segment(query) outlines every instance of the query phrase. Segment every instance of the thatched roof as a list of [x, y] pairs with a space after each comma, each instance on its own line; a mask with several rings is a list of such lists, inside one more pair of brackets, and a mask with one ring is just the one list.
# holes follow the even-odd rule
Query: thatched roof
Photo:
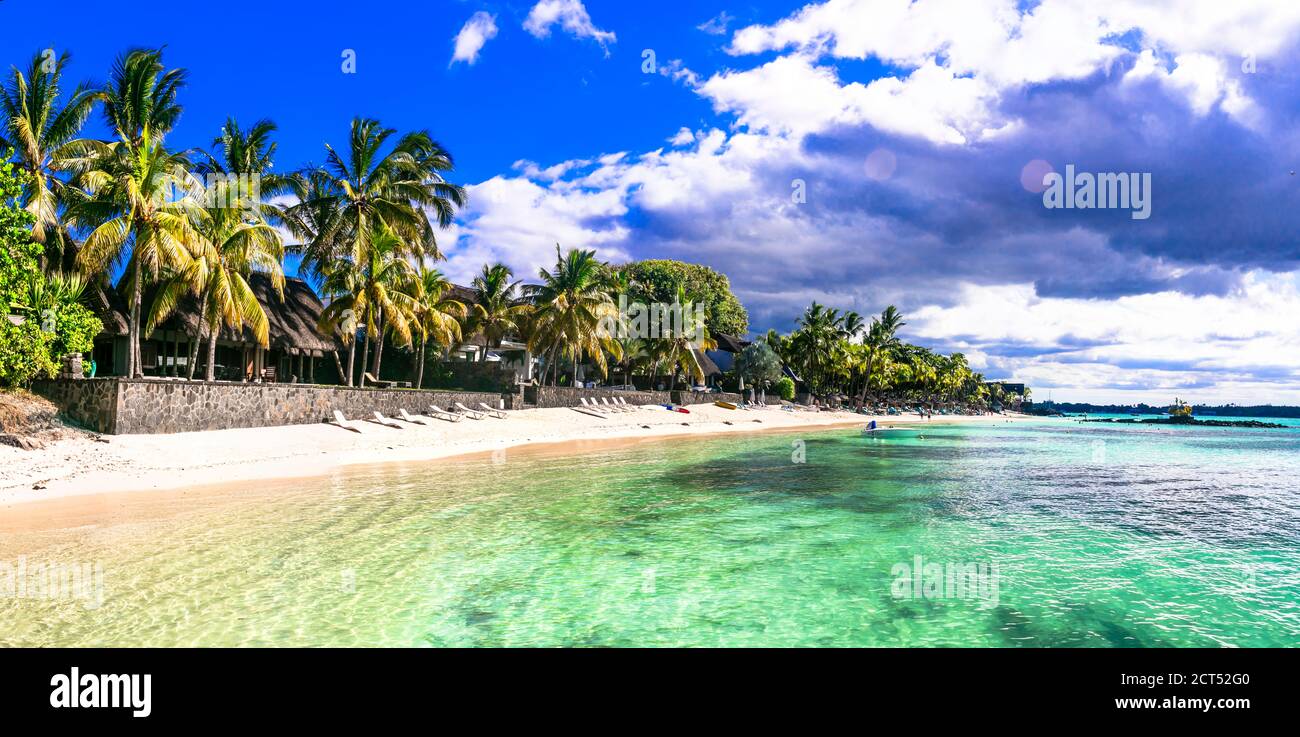
[[[286, 351], [294, 356], [300, 351], [330, 351], [342, 348], [338, 340], [318, 334], [315, 324], [324, 308], [318, 296], [304, 280], [286, 277], [282, 302], [276, 293], [270, 278], [263, 274], [253, 273], [248, 282], [267, 315], [269, 326], [269, 347]], [[187, 296], [172, 314], [156, 328], [162, 331], [177, 331], [190, 335], [200, 335], [198, 300]], [[107, 301], [111, 303], [111, 309], [104, 313], [105, 333], [112, 335], [127, 335], [129, 309], [126, 301], [114, 291], [108, 293]], [[245, 328], [238, 333], [223, 327], [220, 336], [221, 340], [256, 345], [251, 329]], [[142, 301], [146, 309], [152, 298], [152, 293], [145, 295]]]
[[751, 342], [726, 334], [716, 332], [711, 334], [718, 346], [717, 350], [733, 353], [737, 353], [742, 352], [743, 348], [751, 344]]
[[693, 353], [699, 364], [705, 376], [723, 375], [723, 373], [714, 361], [702, 350], [693, 349]]

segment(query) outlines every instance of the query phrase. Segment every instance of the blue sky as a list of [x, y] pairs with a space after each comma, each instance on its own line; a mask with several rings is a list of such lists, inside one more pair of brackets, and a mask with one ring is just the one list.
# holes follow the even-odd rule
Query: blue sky
[[[961, 352], [989, 376], [1027, 381], [1044, 397], [1113, 401], [1300, 402], [1300, 234], [1299, 181], [1300, 4], [1249, 0], [1228, 5], [1216, 0], [1041, 0], [865, 0], [639, 3], [594, 0], [452, 1], [366, 4], [359, 20], [355, 3], [293, 2], [170, 7], [163, 23], [138, 23], [130, 13], [96, 13], [94, 29], [48, 23], [43, 2], [4, 0], [5, 63], [19, 63], [43, 47], [73, 52], [72, 77], [101, 80], [114, 56], [132, 46], [166, 46], [165, 61], [190, 70], [184, 117], [169, 142], [178, 147], [206, 146], [226, 116], [273, 119], [280, 127], [280, 169], [320, 160], [325, 141], [342, 142], [353, 115], [373, 116], [400, 130], [427, 128], [454, 153], [472, 202], [442, 241], [448, 274], [465, 281], [486, 261], [502, 260], [529, 277], [552, 256], [555, 243], [595, 249], [608, 260], [667, 256], [706, 263], [728, 274], [759, 329], [788, 327], [810, 300], [871, 314], [894, 302], [909, 316], [905, 338]], [[1070, 165], [1082, 172], [1148, 174], [1152, 180], [1152, 217], [1137, 221], [1122, 209], [1047, 209], [1032, 180]], [[356, 54], [356, 74], [342, 73], [343, 53]]]

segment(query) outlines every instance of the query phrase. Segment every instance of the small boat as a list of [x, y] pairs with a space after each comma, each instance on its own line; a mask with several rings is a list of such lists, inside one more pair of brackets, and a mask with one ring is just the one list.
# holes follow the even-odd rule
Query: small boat
[[689, 414], [690, 412], [689, 410], [681, 407], [676, 407], [671, 404], [665, 404], [661, 406], [670, 411], [676, 411], [674, 412]]
[[878, 426], [875, 420], [862, 428], [862, 436], [873, 437], [894, 437], [910, 435], [916, 431], [908, 428]]
[[733, 403], [719, 400], [714, 402], [714, 405], [727, 409], [732, 410], [737, 410], [737, 405]]

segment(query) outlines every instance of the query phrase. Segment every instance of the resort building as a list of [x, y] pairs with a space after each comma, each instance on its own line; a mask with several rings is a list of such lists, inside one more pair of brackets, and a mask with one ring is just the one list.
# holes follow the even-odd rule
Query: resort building
[[[261, 347], [249, 329], [236, 332], [224, 327], [219, 335], [215, 358], [215, 379], [229, 381], [304, 382], [312, 384], [319, 368], [327, 370], [332, 384], [337, 378], [333, 352], [344, 349], [341, 342], [318, 334], [316, 323], [323, 309], [322, 301], [305, 281], [290, 277], [285, 280], [283, 301], [277, 296], [270, 278], [255, 272], [248, 281], [267, 315], [269, 326], [269, 346]], [[142, 339], [140, 350], [143, 374], [153, 377], [203, 378], [206, 370], [207, 340], [200, 327], [198, 300], [188, 298], [150, 334]], [[93, 355], [96, 376], [124, 375], [127, 361], [129, 305], [116, 291], [101, 294], [100, 314], [105, 328], [96, 339]], [[146, 295], [143, 305], [150, 305], [152, 295]]]

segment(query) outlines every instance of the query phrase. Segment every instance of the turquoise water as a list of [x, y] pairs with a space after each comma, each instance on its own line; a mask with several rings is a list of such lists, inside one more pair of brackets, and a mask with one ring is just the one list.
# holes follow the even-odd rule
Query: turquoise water
[[773, 646], [1292, 646], [1300, 638], [1300, 431], [1118, 426], [1041, 421], [923, 428], [917, 435], [872, 441], [846, 430], [645, 443], [619, 449], [574, 447], [572, 456], [508, 454], [503, 458], [372, 468], [213, 499], [199, 496], [162, 514], [122, 514], [105, 523], [0, 536], [0, 561], [100, 562], [105, 576], [102, 607], [71, 599], [0, 598], [0, 645]]

